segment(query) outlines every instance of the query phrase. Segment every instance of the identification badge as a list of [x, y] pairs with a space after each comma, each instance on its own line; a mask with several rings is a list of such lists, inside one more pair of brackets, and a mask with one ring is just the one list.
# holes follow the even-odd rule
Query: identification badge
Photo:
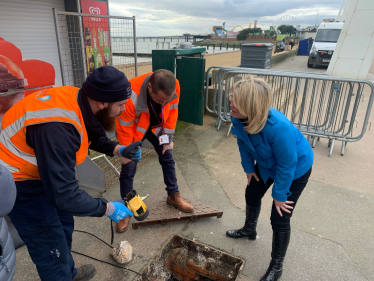
[[159, 138], [159, 141], [160, 145], [164, 144], [168, 144], [169, 142], [169, 136], [165, 134], [163, 136], [162, 134]]

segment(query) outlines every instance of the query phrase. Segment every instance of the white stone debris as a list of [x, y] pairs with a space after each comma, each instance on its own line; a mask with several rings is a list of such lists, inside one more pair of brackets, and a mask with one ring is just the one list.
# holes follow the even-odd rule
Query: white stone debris
[[128, 241], [122, 241], [117, 247], [113, 248], [112, 256], [118, 263], [123, 264], [127, 263], [131, 261], [133, 252], [133, 248], [132, 247]]

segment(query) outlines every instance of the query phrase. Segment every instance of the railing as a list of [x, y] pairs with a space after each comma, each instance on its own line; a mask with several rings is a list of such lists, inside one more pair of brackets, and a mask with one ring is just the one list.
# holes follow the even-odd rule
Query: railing
[[[346, 143], [360, 140], [371, 125], [369, 118], [374, 97], [374, 85], [368, 81], [330, 76], [325, 74], [244, 68], [232, 67], [219, 67], [213, 66], [206, 72], [206, 110], [218, 115], [216, 125], [218, 131], [223, 122], [230, 123], [230, 105], [228, 97], [231, 93], [233, 84], [247, 75], [251, 74], [263, 78], [273, 88], [273, 107], [285, 114], [292, 123], [304, 134], [313, 138], [312, 144], [313, 148], [319, 138], [329, 138], [329, 156], [331, 156], [335, 140], [342, 141], [341, 155], [344, 155]], [[364, 98], [364, 89], [368, 89], [369, 97]], [[229, 135], [232, 125], [231, 123], [227, 135]], [[211, 76], [211, 86], [208, 85]]]

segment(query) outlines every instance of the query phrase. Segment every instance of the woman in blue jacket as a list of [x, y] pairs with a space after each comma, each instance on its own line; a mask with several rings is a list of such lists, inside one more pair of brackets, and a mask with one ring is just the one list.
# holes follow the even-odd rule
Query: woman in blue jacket
[[289, 121], [285, 115], [271, 107], [272, 101], [272, 92], [270, 86], [263, 80], [252, 75], [234, 84], [232, 97], [230, 95], [232, 121], [234, 125], [233, 134], [236, 135], [244, 171], [247, 177], [248, 183], [245, 196], [246, 200], [246, 218], [244, 227], [240, 229], [227, 231], [227, 236], [234, 238], [247, 237], [254, 241], [257, 235], [256, 227], [261, 207], [261, 200], [264, 195], [272, 184], [272, 191], [273, 203], [271, 215], [271, 223], [273, 231], [272, 258], [268, 270], [260, 281], [270, 281], [278, 280], [282, 273], [282, 266], [290, 238], [290, 219], [296, 204], [311, 175], [313, 160], [313, 152], [307, 140], [295, 126]]

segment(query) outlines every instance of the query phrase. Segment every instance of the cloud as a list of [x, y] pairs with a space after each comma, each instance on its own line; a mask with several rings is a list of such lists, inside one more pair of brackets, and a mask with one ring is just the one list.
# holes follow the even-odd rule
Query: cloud
[[[304, 26], [313, 25], [321, 22], [325, 18], [336, 18], [341, 4], [341, 0], [316, 0], [312, 1], [308, 0], [260, 0], [207, 0], [203, 1], [199, 0], [179, 1], [164, 0], [160, 1], [149, 0], [133, 1], [109, 0], [110, 15], [129, 16], [135, 15], [137, 24], [137, 36], [146, 36], [179, 35], [183, 33], [191, 33], [195, 34], [208, 33], [212, 33], [212, 27], [226, 22], [226, 28], [230, 30], [237, 25], [247, 27], [251, 21], [253, 27], [254, 20], [257, 19], [259, 27], [266, 29], [272, 25], [291, 24]], [[284, 16], [291, 16], [288, 19]]]

